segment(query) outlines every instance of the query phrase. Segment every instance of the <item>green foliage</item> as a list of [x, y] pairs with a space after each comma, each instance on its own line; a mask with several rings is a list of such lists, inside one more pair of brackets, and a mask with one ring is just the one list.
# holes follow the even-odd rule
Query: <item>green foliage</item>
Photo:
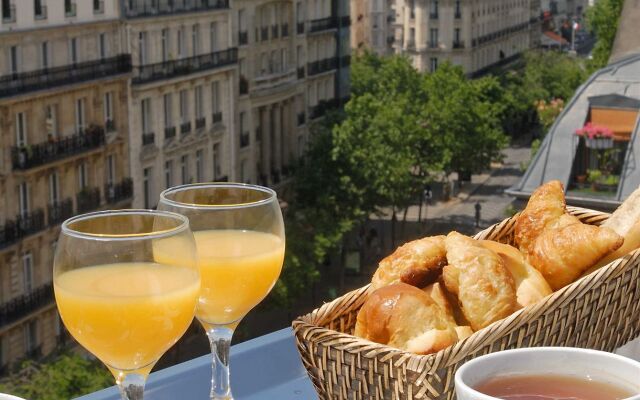
[[588, 170], [587, 171], [587, 181], [590, 183], [594, 183], [599, 182], [602, 176], [602, 172], [598, 169], [590, 169]]
[[28, 399], [49, 400], [64, 400], [73, 398], [105, 388], [114, 384], [114, 379], [112, 375], [100, 362], [88, 360], [77, 354], [68, 352], [60, 355], [48, 362], [37, 362], [29, 360], [22, 363], [19, 371], [11, 374], [0, 383], [0, 392], [9, 393]]
[[593, 58], [590, 66], [593, 71], [602, 68], [607, 65], [611, 52], [619, 23], [619, 19], [624, 1], [622, 0], [598, 0], [593, 6], [588, 9], [586, 15], [587, 25], [596, 35], [597, 41], [592, 52]]
[[530, 51], [525, 54], [526, 66], [522, 84], [524, 90], [528, 91], [530, 97], [535, 101], [541, 100], [550, 101], [554, 99], [561, 99], [566, 102], [572, 97], [576, 89], [588, 78], [588, 73], [582, 59], [575, 57], [571, 57], [563, 53], [552, 51]]

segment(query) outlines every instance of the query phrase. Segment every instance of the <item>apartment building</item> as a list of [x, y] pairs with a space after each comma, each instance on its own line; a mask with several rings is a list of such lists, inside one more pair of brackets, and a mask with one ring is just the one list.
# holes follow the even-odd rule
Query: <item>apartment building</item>
[[128, 138], [128, 84], [131, 68], [130, 58], [121, 42], [116, 0], [77, 1], [69, 0], [0, 0], [0, 137], [2, 141], [0, 156], [0, 368], [27, 355], [36, 356], [49, 353], [66, 337], [54, 305], [52, 286], [52, 265], [60, 223], [71, 215], [105, 208], [122, 208], [131, 205], [132, 183], [129, 177]]
[[130, 155], [133, 181], [141, 183], [134, 187], [134, 207], [149, 208], [156, 206], [160, 192], [168, 187], [194, 182], [211, 181], [223, 181], [234, 178], [232, 142], [235, 137], [238, 67], [238, 51], [231, 38], [231, 12], [228, 0], [127, 0], [122, 2], [123, 34], [132, 58], [133, 68], [130, 103]]
[[536, 0], [484, 0], [480, 1], [464, 0], [393, 0], [396, 13], [396, 33], [394, 46], [396, 53], [408, 54], [417, 69], [424, 71], [435, 71], [440, 63], [448, 61], [463, 68], [466, 73], [472, 75], [481, 73], [498, 64], [506, 62], [535, 45], [532, 41], [533, 30], [539, 33], [539, 24], [531, 19], [540, 15], [536, 5], [531, 3]]
[[393, 45], [395, 38], [395, 13], [393, 0], [351, 0], [351, 14], [352, 18], [351, 33], [351, 46], [353, 50], [360, 51], [367, 49], [381, 55], [393, 54]]

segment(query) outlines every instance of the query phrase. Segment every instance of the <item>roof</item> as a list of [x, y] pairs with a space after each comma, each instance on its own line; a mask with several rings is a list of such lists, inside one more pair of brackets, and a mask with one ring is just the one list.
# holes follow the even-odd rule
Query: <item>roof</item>
[[[625, 102], [640, 101], [640, 54], [635, 54], [602, 69], [593, 74], [576, 92], [547, 134], [541, 145], [539, 150], [521, 180], [506, 192], [521, 198], [527, 198], [536, 188], [544, 183], [555, 179], [559, 180], [567, 187], [570, 181], [574, 159], [579, 139], [575, 135], [575, 130], [583, 126], [587, 119], [590, 106], [590, 98], [595, 98], [596, 102], [626, 98]], [[634, 190], [640, 186], [640, 167], [635, 160], [640, 160], [640, 145], [638, 136], [639, 126], [637, 121], [631, 136], [617, 192], [608, 198], [597, 197], [581, 194], [573, 197], [568, 194], [567, 201], [572, 205], [599, 205], [603, 208], [614, 208], [619, 204]]]
[[609, 94], [594, 96], [588, 98], [591, 107], [606, 108], [621, 109], [634, 110], [636, 111], [640, 109], [640, 100], [626, 96], [621, 95], [616, 93], [611, 93], [613, 94]]
[[559, 44], [564, 45], [568, 44], [568, 41], [558, 34], [552, 31], [547, 31], [543, 32], [544, 37], [546, 37]]
[[610, 63], [614, 63], [624, 59], [630, 55], [640, 53], [640, 39], [638, 35], [638, 26], [640, 26], [640, 8], [638, 5], [638, 0], [625, 0], [623, 6], [615, 39], [613, 45], [609, 61]]

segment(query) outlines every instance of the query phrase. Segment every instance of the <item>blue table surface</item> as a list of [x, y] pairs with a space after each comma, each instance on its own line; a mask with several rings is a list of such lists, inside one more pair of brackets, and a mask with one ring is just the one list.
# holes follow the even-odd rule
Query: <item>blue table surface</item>
[[[291, 327], [231, 347], [231, 378], [232, 392], [235, 400], [263, 400], [267, 399], [290, 400], [312, 400], [318, 398], [305, 369], [295, 346], [294, 338]], [[182, 399], [186, 400], [209, 399], [211, 372], [211, 357], [209, 354], [151, 374], [146, 385], [145, 400], [169, 400]], [[120, 396], [116, 386], [78, 398], [78, 400], [119, 400]]]

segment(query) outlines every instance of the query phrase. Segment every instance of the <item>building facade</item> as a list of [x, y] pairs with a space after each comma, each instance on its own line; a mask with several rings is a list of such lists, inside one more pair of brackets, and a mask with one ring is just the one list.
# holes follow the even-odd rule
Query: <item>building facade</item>
[[539, 11], [533, 16], [535, 6], [530, 3], [534, 0], [516, 0], [512, 1], [490, 0], [481, 1], [461, 0], [393, 0], [396, 13], [396, 31], [394, 47], [396, 52], [408, 55], [413, 61], [415, 67], [422, 71], [433, 71], [445, 61], [461, 66], [468, 75], [478, 74], [495, 65], [506, 62], [533, 46], [532, 39], [532, 30], [539, 30], [539, 24], [531, 22], [533, 17], [539, 17]]
[[52, 282], [52, 265], [60, 223], [73, 215], [103, 208], [122, 208], [131, 205], [132, 183], [129, 178], [128, 138], [128, 86], [131, 68], [130, 58], [122, 44], [116, 0], [89, 1], [50, 0], [42, 1], [0, 0], [0, 137], [2, 141], [0, 157], [0, 367], [27, 356], [50, 353], [65, 336], [53, 299]]
[[353, 50], [360, 51], [367, 49], [381, 55], [393, 54], [393, 44], [395, 40], [395, 13], [393, 0], [351, 0], [351, 15], [352, 19], [351, 32], [351, 46]]

